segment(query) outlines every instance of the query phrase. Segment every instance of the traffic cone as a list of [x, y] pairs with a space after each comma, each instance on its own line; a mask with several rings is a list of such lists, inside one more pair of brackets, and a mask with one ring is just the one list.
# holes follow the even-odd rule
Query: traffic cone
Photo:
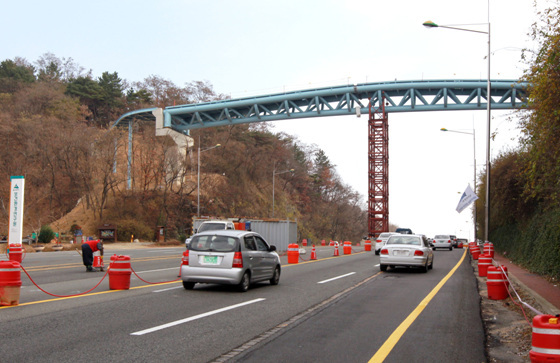
[[316, 252], [315, 247], [313, 244], [311, 253], [310, 258], [310, 260], [317, 260]]
[[101, 257], [102, 256], [94, 256], [93, 265], [92, 267], [95, 268], [97, 268], [101, 269], [98, 271], [103, 271], [103, 261]]
[[333, 256], [339, 256], [339, 254], [338, 243], [335, 243], [335, 247]]

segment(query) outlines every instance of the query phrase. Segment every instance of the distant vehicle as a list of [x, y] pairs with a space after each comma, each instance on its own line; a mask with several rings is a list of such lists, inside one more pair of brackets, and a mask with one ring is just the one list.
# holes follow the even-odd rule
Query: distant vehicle
[[413, 234], [412, 230], [408, 228], [397, 228], [395, 232], [397, 233], [404, 234]]
[[450, 235], [451, 240], [452, 242], [452, 246], [456, 248], [457, 246], [457, 239], [455, 235]]
[[450, 250], [451, 251], [453, 249], [451, 235], [436, 235], [434, 238], [433, 244], [433, 248], [434, 250], [438, 248], [445, 248]]
[[375, 242], [375, 254], [378, 255], [379, 255], [381, 249], [384, 245], [390, 236], [391, 236], [397, 233], [389, 232], [382, 232], [377, 238]]
[[455, 247], [459, 248], [462, 247], [466, 245], [468, 245], [468, 240], [466, 239], [458, 238], [457, 241], [457, 246]]
[[394, 268], [398, 266], [409, 267], [419, 267], [423, 272], [427, 272], [428, 270], [433, 268], [433, 252], [430, 246], [427, 238], [421, 235], [409, 235], [395, 234], [389, 238], [381, 250], [380, 255], [380, 271], [386, 271], [388, 267]]
[[[194, 234], [206, 231], [215, 230], [234, 230], [235, 226], [233, 222], [225, 220], [208, 220], [210, 221], [205, 221], [201, 224], [200, 224], [199, 228], [194, 230]], [[188, 245], [192, 238], [192, 236], [185, 240], [186, 247], [188, 248]]]
[[187, 250], [186, 262], [181, 267], [181, 276], [184, 288], [191, 291], [197, 283], [208, 283], [232, 285], [236, 285], [239, 290], [245, 293], [249, 288], [250, 284], [263, 281], [269, 281], [271, 285], [277, 285], [280, 279], [281, 267], [280, 258], [276, 251], [276, 247], [268, 244], [258, 233], [240, 230], [211, 230], [193, 235]]

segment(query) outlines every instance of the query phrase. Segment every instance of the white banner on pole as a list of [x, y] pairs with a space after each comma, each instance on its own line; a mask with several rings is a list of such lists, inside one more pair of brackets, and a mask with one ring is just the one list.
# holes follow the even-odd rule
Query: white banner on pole
[[24, 197], [24, 189], [25, 181], [24, 176], [10, 176], [11, 186], [9, 225], [9, 233], [8, 244], [15, 244], [22, 245], [22, 229], [23, 219]]
[[471, 185], [468, 185], [461, 197], [456, 209], [458, 213], [460, 213], [471, 204], [478, 199], [478, 197], [473, 191], [470, 186]]

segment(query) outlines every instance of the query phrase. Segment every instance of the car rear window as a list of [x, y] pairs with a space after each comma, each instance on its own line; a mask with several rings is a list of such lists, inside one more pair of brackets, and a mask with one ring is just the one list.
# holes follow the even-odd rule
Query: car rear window
[[393, 234], [389, 233], [381, 233], [379, 236], [380, 238], [389, 237]]
[[448, 235], [437, 235], [436, 234], [435, 239], [450, 239], [450, 236]]
[[393, 236], [388, 240], [387, 244], [395, 244], [412, 245], [416, 245], [420, 246], [421, 242], [419, 237], [405, 236]]
[[237, 238], [225, 236], [213, 235], [195, 235], [192, 239], [189, 245], [189, 249], [195, 251], [222, 252], [233, 252], [238, 250], [238, 242]]

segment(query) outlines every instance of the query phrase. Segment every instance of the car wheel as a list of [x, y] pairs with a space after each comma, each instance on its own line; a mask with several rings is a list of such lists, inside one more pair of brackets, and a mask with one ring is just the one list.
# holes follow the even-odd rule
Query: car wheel
[[240, 292], [244, 292], [248, 291], [250, 284], [250, 277], [249, 272], [245, 272], [241, 279], [240, 283], [238, 284], [238, 288]]
[[183, 281], [183, 287], [187, 290], [192, 290], [194, 287], [195, 283], [193, 282], [187, 282]]
[[427, 260], [424, 266], [423, 266], [421, 270], [423, 273], [427, 273], [429, 269], [428, 262]]
[[382, 271], [386, 271], [387, 269], [387, 265], [380, 265], [380, 270]]
[[273, 277], [269, 280], [271, 285], [278, 285], [280, 276], [280, 267], [277, 266], [274, 271]]
[[433, 269], [433, 257], [432, 260], [428, 267], [430, 268], [428, 269]]
[[379, 255], [380, 254], [380, 250], [376, 250], [375, 253], [375, 255]]
[[452, 251], [454, 249], [451, 247], [449, 247], [449, 250]]

